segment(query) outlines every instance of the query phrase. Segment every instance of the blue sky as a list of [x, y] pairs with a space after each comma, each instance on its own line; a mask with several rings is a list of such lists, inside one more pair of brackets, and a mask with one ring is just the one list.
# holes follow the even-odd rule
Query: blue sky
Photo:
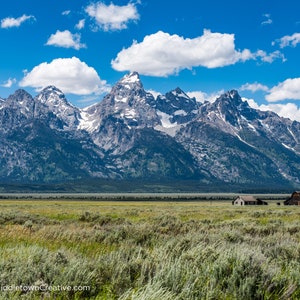
[[211, 100], [223, 91], [237, 89], [242, 97], [246, 98], [253, 107], [265, 110], [270, 109], [283, 116], [300, 120], [299, 102], [300, 98], [300, 2], [293, 0], [257, 0], [245, 2], [233, 0], [202, 1], [198, 0], [173, 1], [147, 0], [122, 1], [46, 0], [4, 0], [0, 6], [0, 37], [1, 41], [0, 70], [0, 97], [5, 98], [19, 88], [23, 88], [34, 95], [42, 88], [48, 85], [55, 85], [65, 93], [70, 102], [79, 107], [83, 107], [99, 101], [121, 77], [129, 71], [139, 71], [145, 89], [158, 93], [164, 93], [179, 86], [191, 96], [196, 96], [199, 101]]

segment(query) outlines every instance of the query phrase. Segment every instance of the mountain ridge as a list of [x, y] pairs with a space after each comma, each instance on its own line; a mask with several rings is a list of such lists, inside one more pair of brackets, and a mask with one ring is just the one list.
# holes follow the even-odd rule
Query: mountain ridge
[[216, 184], [252, 186], [287, 186], [296, 187], [300, 185], [300, 123], [279, 116], [273, 112], [263, 112], [250, 107], [240, 96], [236, 90], [227, 91], [213, 102], [200, 103], [190, 97], [178, 87], [164, 95], [154, 96], [145, 90], [137, 72], [131, 72], [120, 79], [102, 101], [86, 108], [80, 109], [69, 103], [63, 92], [53, 86], [48, 86], [34, 97], [22, 89], [0, 102], [0, 137], [2, 141], [0, 152], [0, 182], [54, 183], [54, 182], [90, 179], [129, 180], [169, 180], [192, 180], [198, 182], [200, 186], [212, 186]]

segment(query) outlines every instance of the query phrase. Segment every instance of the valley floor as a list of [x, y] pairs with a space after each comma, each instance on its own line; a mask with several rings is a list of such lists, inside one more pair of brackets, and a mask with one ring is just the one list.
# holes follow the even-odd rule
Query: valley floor
[[112, 199], [108, 201], [89, 201], [31, 199], [2, 199], [0, 203], [0, 299], [42, 299], [149, 299], [183, 299], [300, 299], [300, 207], [278, 206], [274, 200], [270, 201], [268, 206], [236, 207], [228, 201], [116, 201]]

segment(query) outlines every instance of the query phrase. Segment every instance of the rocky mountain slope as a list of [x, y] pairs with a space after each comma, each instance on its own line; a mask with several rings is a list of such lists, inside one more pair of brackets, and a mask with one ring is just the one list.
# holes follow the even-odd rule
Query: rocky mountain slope
[[222, 95], [213, 102], [200, 103], [188, 96], [179, 88], [154, 98], [152, 94], [145, 91], [138, 74], [134, 72], [124, 76], [100, 102], [92, 106], [82, 109], [77, 108], [70, 104], [63, 93], [54, 86], [47, 87], [34, 98], [24, 90], [18, 90], [6, 99], [0, 99], [0, 182], [40, 183], [95, 178], [102, 178], [124, 180], [192, 180], [201, 184], [269, 186], [300, 186], [300, 123], [283, 118], [272, 112], [264, 112], [251, 108], [234, 89]]

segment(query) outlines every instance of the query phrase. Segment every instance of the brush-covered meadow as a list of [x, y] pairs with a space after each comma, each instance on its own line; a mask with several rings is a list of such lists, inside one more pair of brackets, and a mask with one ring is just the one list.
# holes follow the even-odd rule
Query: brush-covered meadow
[[231, 205], [231, 201], [200, 201], [196, 202], [156, 201], [69, 201], [53, 200], [0, 200], [0, 299], [110, 299], [135, 300], [240, 299], [300, 299], [300, 208], [281, 206], [271, 203], [267, 206], [236, 207]]

